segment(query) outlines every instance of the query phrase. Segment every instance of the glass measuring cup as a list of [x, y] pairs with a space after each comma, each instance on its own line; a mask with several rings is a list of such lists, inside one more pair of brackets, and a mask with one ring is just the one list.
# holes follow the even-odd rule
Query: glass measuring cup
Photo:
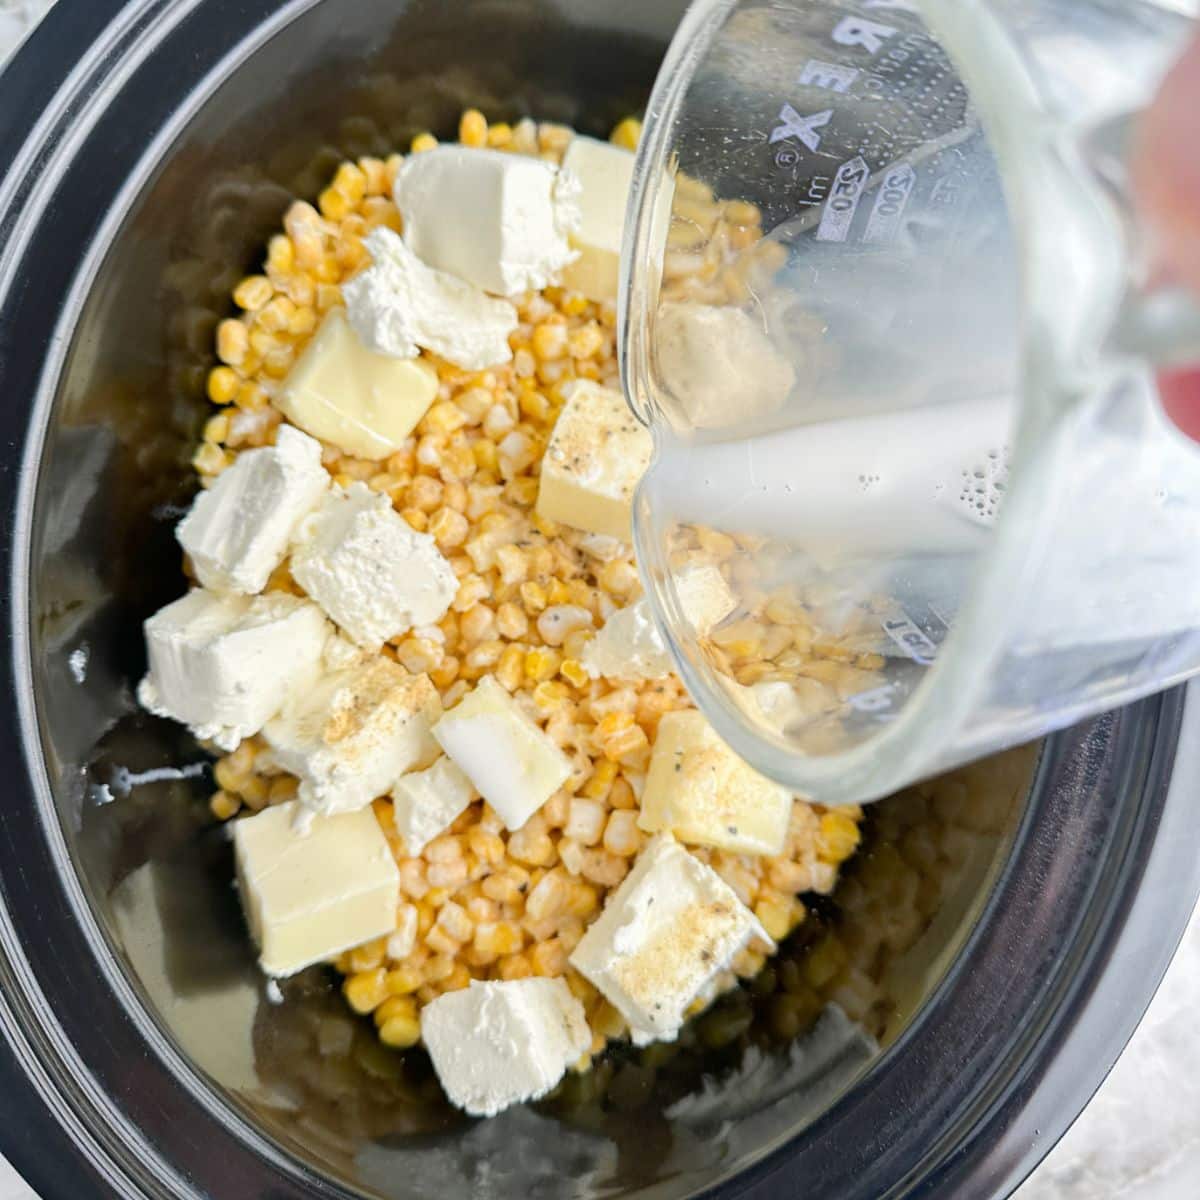
[[[1200, 311], [1181, 291], [1148, 285], [1145, 247], [1126, 195], [1128, 133], [1193, 26], [1180, 5], [1127, 0], [698, 0], [681, 26], [651, 99], [629, 210], [620, 319], [623, 382], [634, 408], [654, 431], [657, 455], [635, 499], [634, 534], [651, 605], [689, 688], [724, 738], [762, 771], [827, 805], [874, 799], [904, 783], [1161, 689], [1200, 671], [1200, 451], [1163, 418], [1154, 368], [1200, 358]], [[695, 604], [696, 570], [718, 568], [726, 593]]]

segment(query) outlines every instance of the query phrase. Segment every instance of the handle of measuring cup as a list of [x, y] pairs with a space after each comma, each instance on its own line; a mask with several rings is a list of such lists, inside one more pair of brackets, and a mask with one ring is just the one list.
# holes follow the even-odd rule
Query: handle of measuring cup
[[[1108, 340], [1110, 350], [1140, 358], [1161, 370], [1200, 365], [1200, 296], [1191, 290], [1166, 280], [1148, 285], [1133, 279], [1119, 309]], [[1131, 252], [1135, 259], [1150, 259], [1155, 238], [1147, 227], [1134, 196], [1134, 181], [1130, 166], [1137, 126], [1141, 112], [1125, 112], [1093, 128], [1081, 143], [1084, 158], [1120, 210], [1127, 227]], [[1147, 274], [1157, 269], [1153, 263], [1142, 263]]]

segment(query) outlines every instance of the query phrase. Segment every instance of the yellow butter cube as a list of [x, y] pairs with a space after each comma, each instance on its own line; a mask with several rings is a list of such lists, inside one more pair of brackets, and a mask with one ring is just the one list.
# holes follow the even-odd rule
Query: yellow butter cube
[[275, 403], [290, 420], [306, 432], [354, 456], [369, 460], [384, 459], [399, 449], [437, 396], [437, 373], [425, 362], [377, 353], [364, 346], [347, 321], [343, 308], [333, 308], [287, 377]]
[[631, 537], [631, 512], [634, 492], [652, 457], [653, 445], [650, 433], [634, 418], [620, 392], [581, 379], [574, 386], [558, 418], [542, 466], [536, 512], [543, 517], [579, 529], [628, 541]]
[[682, 842], [713, 846], [736, 854], [779, 855], [784, 849], [793, 798], [787, 790], [762, 776], [735, 754], [720, 738], [702, 714], [693, 710], [665, 714], [659, 725], [643, 795], [639, 826], [647, 832], [671, 831]]

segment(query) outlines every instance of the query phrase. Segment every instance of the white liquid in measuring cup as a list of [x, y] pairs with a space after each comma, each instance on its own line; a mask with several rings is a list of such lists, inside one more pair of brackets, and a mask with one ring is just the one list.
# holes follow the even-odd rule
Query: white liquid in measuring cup
[[942, 555], [978, 552], [994, 520], [1007, 476], [1007, 441], [1012, 409], [1010, 398], [970, 401], [800, 425], [760, 435], [708, 443], [666, 439], [654, 482], [656, 493], [667, 497], [676, 521], [710, 526], [725, 532], [781, 539], [826, 566], [874, 555]]

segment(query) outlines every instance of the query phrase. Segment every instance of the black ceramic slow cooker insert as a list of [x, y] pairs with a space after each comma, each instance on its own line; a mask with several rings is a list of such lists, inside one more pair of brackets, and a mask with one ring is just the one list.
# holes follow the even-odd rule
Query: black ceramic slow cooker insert
[[[255, 265], [292, 195], [314, 196], [341, 157], [401, 148], [422, 128], [449, 135], [467, 104], [501, 120], [529, 114], [599, 134], [642, 105], [683, 4], [666, 0], [61, 0], [0, 77], [0, 415], [5, 445], [1, 544], [10, 629], [2, 654], [11, 717], [0, 730], [0, 757], [9, 785], [0, 827], [0, 1147], [44, 1197], [389, 1197], [802, 1196], [832, 1200], [1006, 1195], [1060, 1136], [1114, 1061], [1160, 978], [1200, 887], [1185, 785], [1198, 771], [1199, 705], [1176, 691], [876, 805], [866, 847], [772, 972], [728, 999], [662, 1064], [617, 1049], [594, 1079], [485, 1123], [448, 1108], [421, 1052], [387, 1052], [345, 1011], [327, 974], [309, 971], [273, 1003], [257, 974], [234, 896], [228, 842], [207, 812], [208, 759], [181, 729], [138, 713], [131, 692], [144, 667], [140, 620], [184, 588], [171, 528], [193, 487], [188, 457], [205, 415], [203, 381], [231, 285]], [[771, 1020], [778, 993], [824, 935], [863, 948], [871, 1018], [855, 1024], [830, 1007], [790, 1026]]]

